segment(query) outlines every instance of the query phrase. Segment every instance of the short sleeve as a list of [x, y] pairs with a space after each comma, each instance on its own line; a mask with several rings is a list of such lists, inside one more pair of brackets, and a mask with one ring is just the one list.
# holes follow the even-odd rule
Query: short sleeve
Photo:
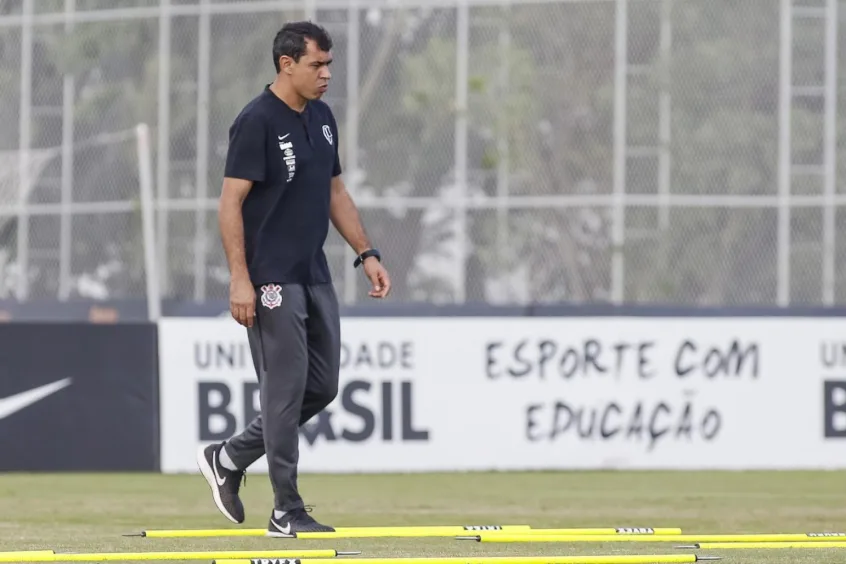
[[342, 171], [339, 155], [339, 151], [340, 137], [338, 131], [337, 124], [334, 118], [334, 115], [332, 115], [332, 124], [334, 129], [335, 147], [335, 153], [333, 170], [332, 175], [334, 177], [341, 175]]
[[332, 176], [335, 177], [341, 175], [342, 172], [342, 168], [340, 162], [338, 151], [337, 147], [335, 153], [335, 159]]
[[247, 112], [238, 116], [229, 129], [229, 144], [225, 166], [225, 176], [260, 182], [265, 180], [266, 173], [265, 168], [265, 126], [261, 116], [254, 112]]

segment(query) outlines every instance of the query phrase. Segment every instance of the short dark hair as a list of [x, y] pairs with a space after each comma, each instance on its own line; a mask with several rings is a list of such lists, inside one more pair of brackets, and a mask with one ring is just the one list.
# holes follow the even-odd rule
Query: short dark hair
[[279, 30], [274, 39], [272, 52], [276, 71], [280, 71], [279, 58], [287, 55], [297, 62], [306, 51], [306, 40], [311, 39], [316, 43], [320, 50], [327, 52], [332, 49], [333, 43], [329, 33], [322, 27], [310, 21], [289, 22]]

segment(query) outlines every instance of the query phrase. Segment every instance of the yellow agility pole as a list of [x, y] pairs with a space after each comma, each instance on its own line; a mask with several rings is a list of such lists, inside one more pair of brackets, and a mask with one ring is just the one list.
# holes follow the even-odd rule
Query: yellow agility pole
[[718, 542], [789, 542], [806, 541], [810, 542], [831, 541], [833, 537], [846, 536], [844, 533], [769, 534], [714, 534], [695, 535], [691, 534], [675, 535], [566, 535], [544, 534], [506, 534], [502, 533], [490, 535], [484, 534], [455, 537], [460, 540], [474, 540], [478, 542], [512, 543], [527, 542], [588, 542], [592, 543], [609, 542], [687, 542], [695, 543]]
[[735, 549], [759, 549], [790, 548], [846, 548], [846, 541], [798, 541], [794, 542], [755, 542], [697, 543], [693, 545], [686, 545], [674, 547], [680, 549], [714, 549], [718, 548]]
[[[630, 527], [609, 527], [605, 528], [560, 528], [538, 529], [531, 529], [527, 531], [519, 531], [511, 533], [510, 531], [504, 531], [503, 534], [511, 534], [523, 536], [538, 535], [544, 536], [555, 535], [666, 535], [682, 535], [682, 528]], [[488, 531], [481, 531], [480, 534], [488, 535]]]
[[52, 550], [26, 550], [22, 551], [0, 551], [0, 557], [9, 556], [7, 557], [18, 556], [29, 556], [33, 555], [38, 556], [51, 555], [56, 553]]
[[[719, 560], [717, 556], [700, 556], [693, 554], [667, 554], [665, 555], [603, 555], [581, 556], [503, 556], [490, 557], [480, 556], [452, 557], [408, 557], [386, 558], [357, 558], [349, 560], [358, 564], [659, 564], [692, 563], [700, 561]], [[216, 559], [211, 564], [326, 564], [324, 560], [313, 559], [274, 559], [268, 560], [250, 559], [226, 560]]]
[[[541, 534], [572, 535], [605, 535], [622, 534], [655, 535], [681, 535], [681, 528], [626, 527], [592, 528], [533, 529], [527, 525], [492, 525], [490, 526], [427, 526], [387, 527], [337, 527], [334, 532], [316, 532], [292, 534], [289, 538], [316, 539], [370, 538], [385, 537], [395, 538], [410, 537], [451, 537], [474, 531], [482, 531], [486, 534], [511, 534], [528, 535]], [[266, 535], [267, 529], [190, 529], [188, 530], [146, 530], [138, 534], [123, 535], [153, 538], [223, 537], [257, 537]]]
[[339, 552], [331, 549], [325, 550], [312, 549], [314, 550], [263, 550], [221, 551], [167, 552], [124, 552], [102, 553], [65, 553], [0, 555], [0, 563], [57, 562], [68, 562], [72, 561], [83, 562], [121, 561], [184, 560], [233, 559], [304, 558], [332, 558], [337, 556], [356, 555], [361, 551]]
[[[528, 525], [439, 525], [433, 526], [342, 527], [336, 527], [335, 533], [318, 533], [323, 536], [314, 538], [355, 538], [378, 537], [434, 537], [443, 536], [448, 537], [476, 531], [492, 531], [529, 532], [532, 528]], [[232, 529], [143, 530], [139, 533], [129, 534], [123, 536], [137, 536], [151, 538], [186, 538], [209, 537], [257, 537], [266, 535], [267, 529]]]
[[[482, 534], [494, 536], [503, 535], [516, 535], [530, 537], [537, 535], [591, 535], [612, 535], [616, 534], [623, 535], [644, 535], [661, 534], [660, 531], [667, 535], [680, 535], [681, 529], [612, 528], [575, 529], [533, 529], [522, 531], [510, 531], [506, 530], [492, 531], [486, 531]], [[436, 537], [455, 536], [454, 529], [446, 529], [442, 530], [431, 529], [422, 531], [411, 530], [394, 532], [348, 531], [294, 533], [292, 537], [303, 539], [332, 539], [378, 537]]]

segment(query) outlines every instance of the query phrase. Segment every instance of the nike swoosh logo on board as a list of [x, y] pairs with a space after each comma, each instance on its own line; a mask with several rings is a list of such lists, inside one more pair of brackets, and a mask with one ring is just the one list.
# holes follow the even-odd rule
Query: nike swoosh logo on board
[[0, 399], [0, 420], [4, 419], [26, 408], [51, 395], [56, 393], [71, 384], [71, 378], [66, 378], [61, 380]]

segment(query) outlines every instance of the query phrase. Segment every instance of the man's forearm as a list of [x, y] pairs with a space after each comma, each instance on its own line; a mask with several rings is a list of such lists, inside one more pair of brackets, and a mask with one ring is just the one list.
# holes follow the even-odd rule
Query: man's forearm
[[352, 199], [346, 189], [342, 188], [333, 191], [330, 206], [330, 217], [333, 224], [341, 235], [353, 249], [357, 255], [372, 247], [360, 219], [359, 213]]
[[220, 197], [218, 217], [222, 243], [228, 263], [230, 273], [233, 278], [244, 277], [249, 277], [245, 255], [243, 220], [240, 202], [231, 197]]

